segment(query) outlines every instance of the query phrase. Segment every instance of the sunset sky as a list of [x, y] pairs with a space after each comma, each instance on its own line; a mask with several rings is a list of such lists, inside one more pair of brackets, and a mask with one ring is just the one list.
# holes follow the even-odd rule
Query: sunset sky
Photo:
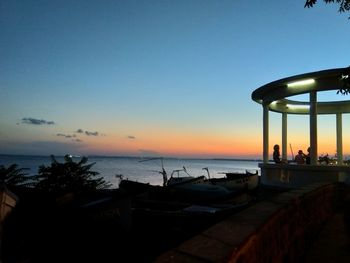
[[[304, 8], [305, 0], [238, 1], [190, 0], [164, 1], [52, 0], [1, 0], [0, 8], [0, 154], [27, 154], [44, 155], [55, 154], [156, 156], [219, 158], [262, 158], [262, 106], [251, 100], [251, 93], [260, 86], [281, 78], [308, 72], [350, 66], [350, 21], [347, 14], [339, 14], [337, 5], [326, 5], [322, 0], [313, 8]], [[307, 116], [290, 116], [287, 137], [295, 153], [299, 149], [306, 150], [309, 144], [309, 124]], [[318, 120], [319, 154], [326, 153], [333, 155], [336, 149], [335, 116], [320, 116]], [[270, 146], [281, 142], [281, 114], [270, 113]], [[350, 152], [350, 116], [343, 115], [344, 153]], [[319, 99], [347, 99], [334, 92]]]

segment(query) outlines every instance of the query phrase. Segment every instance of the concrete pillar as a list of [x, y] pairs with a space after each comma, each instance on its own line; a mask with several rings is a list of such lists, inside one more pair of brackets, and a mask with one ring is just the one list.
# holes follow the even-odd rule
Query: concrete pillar
[[318, 157], [317, 144], [317, 91], [311, 91], [310, 94], [310, 148], [311, 146], [310, 155], [310, 162], [313, 166], [317, 164]]
[[282, 160], [287, 160], [287, 128], [287, 113], [282, 113]]
[[264, 103], [263, 106], [263, 163], [268, 163], [269, 159], [269, 104]]
[[336, 125], [337, 143], [337, 161], [339, 165], [343, 164], [343, 155], [342, 130], [342, 113], [337, 113], [336, 116]]

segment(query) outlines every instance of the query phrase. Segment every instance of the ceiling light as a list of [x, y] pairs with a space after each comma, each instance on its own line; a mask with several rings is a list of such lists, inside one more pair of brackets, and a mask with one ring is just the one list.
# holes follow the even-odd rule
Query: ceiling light
[[287, 84], [287, 87], [296, 87], [308, 85], [315, 83], [315, 80], [313, 79], [308, 79], [299, 81], [292, 82]]
[[309, 109], [310, 107], [311, 106], [304, 104], [306, 105], [298, 104], [286, 104], [286, 107], [292, 109]]

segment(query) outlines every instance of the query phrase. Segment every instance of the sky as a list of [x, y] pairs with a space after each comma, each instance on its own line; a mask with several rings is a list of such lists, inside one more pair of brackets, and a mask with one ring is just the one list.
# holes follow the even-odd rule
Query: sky
[[[322, 0], [312, 8], [304, 8], [304, 0], [239, 1], [189, 0], [110, 1], [70, 0], [0, 0], [0, 154], [62, 155], [67, 153], [81, 155], [197, 157], [202, 158], [262, 158], [262, 107], [251, 99], [252, 92], [263, 85], [282, 78], [303, 73], [349, 66], [350, 23], [347, 14], [339, 14], [337, 5], [326, 5]], [[305, 151], [309, 144], [308, 116], [290, 116], [288, 120], [288, 142], [295, 153], [299, 148]], [[334, 154], [336, 148], [335, 115], [318, 117], [318, 153]], [[270, 112], [270, 149], [276, 143], [281, 143], [281, 114]], [[350, 116], [343, 115], [343, 134], [350, 132]], [[343, 136], [344, 154], [350, 154], [350, 140]], [[326, 99], [340, 99], [334, 92], [326, 95]]]

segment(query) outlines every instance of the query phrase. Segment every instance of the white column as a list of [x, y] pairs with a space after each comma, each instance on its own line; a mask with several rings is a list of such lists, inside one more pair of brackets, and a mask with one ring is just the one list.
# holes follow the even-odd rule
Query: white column
[[310, 94], [310, 148], [311, 146], [310, 155], [310, 161], [311, 165], [316, 165], [317, 163], [318, 158], [317, 143], [317, 92], [315, 91], [311, 91]]
[[287, 160], [287, 128], [287, 113], [282, 113], [282, 160]]
[[269, 159], [269, 105], [267, 104], [263, 104], [263, 163], [268, 163]]
[[342, 115], [341, 113], [337, 113], [336, 116], [336, 125], [337, 143], [337, 160], [339, 165], [343, 164], [343, 153], [342, 136]]

